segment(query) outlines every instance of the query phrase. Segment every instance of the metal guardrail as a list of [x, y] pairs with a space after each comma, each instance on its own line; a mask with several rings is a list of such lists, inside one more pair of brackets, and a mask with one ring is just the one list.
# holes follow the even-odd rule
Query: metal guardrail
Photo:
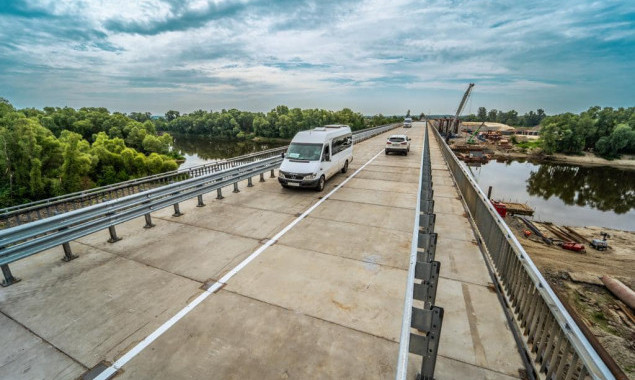
[[[86, 190], [6, 208], [0, 210], [0, 229], [7, 228], [42, 219], [123, 197], [168, 184], [217, 172], [267, 158], [278, 156], [289, 147], [284, 146], [239, 156], [216, 162], [144, 177]], [[377, 134], [379, 130], [384, 131], [398, 126], [401, 124], [392, 124], [383, 126], [374, 127], [353, 132], [353, 139], [354, 143], [362, 141]]]
[[594, 379], [616, 379], [586, 338], [524, 249], [473, 178], [464, 168], [445, 142], [437, 130], [433, 128], [435, 136], [456, 183], [480, 236], [486, 252], [486, 262], [497, 278], [502, 292], [513, 314], [518, 328], [523, 334], [525, 350], [532, 355], [534, 369], [539, 377], [550, 379], [585, 379], [590, 376]]
[[[64, 250], [64, 261], [70, 261], [77, 257], [72, 253], [69, 242], [80, 237], [108, 228], [110, 233], [109, 243], [120, 240], [116, 233], [116, 225], [144, 215], [147, 229], [153, 227], [150, 213], [170, 206], [174, 206], [174, 216], [180, 216], [179, 202], [198, 197], [198, 206], [204, 206], [203, 194], [217, 190], [217, 199], [223, 199], [221, 188], [233, 184], [234, 192], [238, 192], [238, 182], [247, 179], [248, 186], [252, 186], [252, 177], [260, 175], [260, 180], [264, 182], [264, 173], [271, 170], [271, 178], [275, 178], [274, 171], [282, 163], [282, 156], [278, 155], [233, 167], [227, 162], [228, 168], [205, 174], [202, 167], [198, 176], [137, 193], [106, 201], [6, 229], [0, 231], [0, 266], [4, 276], [3, 287], [19, 281], [10, 271], [8, 264], [61, 244]], [[354, 142], [357, 143], [396, 127], [396, 125], [388, 125], [361, 131], [354, 136]]]
[[288, 148], [286, 146], [240, 156], [221, 161], [144, 177], [86, 190], [15, 206], [0, 210], [0, 220], [6, 228], [57, 215], [84, 207], [137, 193], [157, 187], [191, 178], [209, 174], [266, 158], [278, 156]]
[[[433, 380], [440, 336], [444, 312], [443, 308], [434, 305], [436, 296], [440, 267], [440, 262], [434, 260], [436, 249], [437, 235], [434, 231], [435, 221], [430, 154], [427, 126], [427, 121], [421, 166], [419, 185], [419, 194], [415, 216], [404, 307], [400, 340], [399, 355], [395, 380], [403, 380], [407, 379], [409, 352], [423, 357], [417, 379]], [[415, 300], [422, 304], [422, 307], [414, 307]]]

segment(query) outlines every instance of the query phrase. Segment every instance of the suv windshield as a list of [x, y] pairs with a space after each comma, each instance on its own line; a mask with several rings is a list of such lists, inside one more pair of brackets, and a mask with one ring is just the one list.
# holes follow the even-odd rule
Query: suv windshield
[[318, 161], [320, 157], [322, 150], [322, 144], [295, 143], [291, 143], [286, 154], [289, 159], [295, 160]]

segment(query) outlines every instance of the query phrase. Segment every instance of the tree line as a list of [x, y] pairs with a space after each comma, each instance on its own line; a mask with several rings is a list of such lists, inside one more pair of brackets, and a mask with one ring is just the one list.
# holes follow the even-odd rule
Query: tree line
[[611, 107], [600, 108], [599, 106], [595, 106], [579, 114], [567, 113], [547, 117], [543, 120], [541, 131], [542, 147], [545, 153], [551, 154], [557, 152], [572, 154], [580, 153], [585, 150], [594, 152], [606, 158], [616, 158], [623, 154], [635, 154], [635, 107], [623, 108], [622, 107], [615, 109]]
[[[537, 171], [532, 171], [527, 182], [527, 192], [533, 196], [539, 196], [547, 200], [555, 196], [562, 200], [565, 204], [591, 207], [603, 211], [613, 211], [618, 214], [625, 214], [635, 207], [635, 172], [608, 167], [603, 170], [581, 166], [548, 164], [542, 164]], [[553, 180], [559, 178], [566, 178], [566, 180]]]
[[16, 110], [5, 98], [0, 98], [0, 207], [5, 207], [73, 192], [176, 169], [178, 166], [170, 149], [172, 138], [169, 134], [157, 135], [155, 124], [148, 120], [141, 122], [120, 113], [110, 113], [106, 108], [82, 108], [78, 110], [69, 107], [59, 108], [47, 107], [42, 110], [30, 109]]
[[543, 119], [547, 116], [542, 108], [535, 111], [530, 111], [521, 116], [519, 116], [517, 111], [513, 110], [505, 112], [495, 109], [488, 110], [484, 107], [479, 107], [477, 114], [471, 114], [461, 118], [462, 120], [467, 121], [496, 122], [518, 127], [533, 127], [539, 125]]
[[235, 109], [216, 111], [208, 111], [200, 110], [181, 115], [178, 111], [169, 110], [164, 117], [154, 120], [157, 130], [232, 139], [241, 139], [257, 137], [290, 139], [299, 131], [336, 123], [349, 125], [352, 130], [356, 130], [396, 122], [403, 121], [403, 116], [385, 116], [380, 114], [372, 117], [366, 117], [359, 113], [347, 108], [337, 111], [333, 111], [321, 109], [310, 109], [290, 108], [281, 104], [267, 113], [243, 111]]

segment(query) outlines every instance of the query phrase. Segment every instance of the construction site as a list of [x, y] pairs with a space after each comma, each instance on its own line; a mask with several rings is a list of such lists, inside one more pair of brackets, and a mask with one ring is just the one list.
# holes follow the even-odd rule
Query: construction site
[[[605, 360], [612, 360], [624, 373], [627, 379], [635, 379], [635, 318], [632, 308], [619, 298], [609, 289], [612, 281], [617, 280], [632, 289], [635, 285], [635, 233], [596, 227], [577, 227], [559, 226], [554, 224], [528, 221], [531, 228], [518, 216], [507, 216], [505, 220], [534, 262], [538, 267], [569, 311], [586, 333], [598, 352], [605, 351]], [[605, 242], [606, 246], [594, 248], [594, 240]]]
[[[591, 344], [618, 379], [635, 379], [635, 252], [635, 232], [591, 226], [570, 226], [532, 220], [535, 210], [526, 204], [491, 199], [491, 185], [488, 190], [487, 197], [531, 258]], [[526, 149], [515, 148], [510, 140], [537, 141], [539, 132], [537, 127], [519, 136], [514, 128], [504, 124], [479, 122], [460, 122], [459, 117], [473, 86], [469, 85], [454, 118], [441, 118], [436, 121], [440, 132], [445, 136], [445, 140], [457, 157], [469, 167], [479, 167], [494, 159], [506, 159], [527, 156]], [[635, 161], [627, 159], [623, 166], [632, 168]]]

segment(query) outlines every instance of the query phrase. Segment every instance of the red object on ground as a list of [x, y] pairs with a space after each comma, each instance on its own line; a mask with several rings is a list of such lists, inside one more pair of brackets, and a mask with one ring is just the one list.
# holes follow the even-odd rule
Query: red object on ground
[[585, 249], [584, 245], [577, 243], [571, 242], [567, 242], [562, 244], [562, 248], [565, 249], [574, 251], [579, 252], [584, 251]]
[[523, 230], [524, 236], [527, 237], [528, 237], [533, 233], [529, 230], [525, 230], [527, 229]]
[[492, 205], [493, 205], [500, 216], [504, 218], [505, 217], [507, 212], [507, 208], [505, 204], [501, 202], [497, 202], [493, 200], [491, 200]]

